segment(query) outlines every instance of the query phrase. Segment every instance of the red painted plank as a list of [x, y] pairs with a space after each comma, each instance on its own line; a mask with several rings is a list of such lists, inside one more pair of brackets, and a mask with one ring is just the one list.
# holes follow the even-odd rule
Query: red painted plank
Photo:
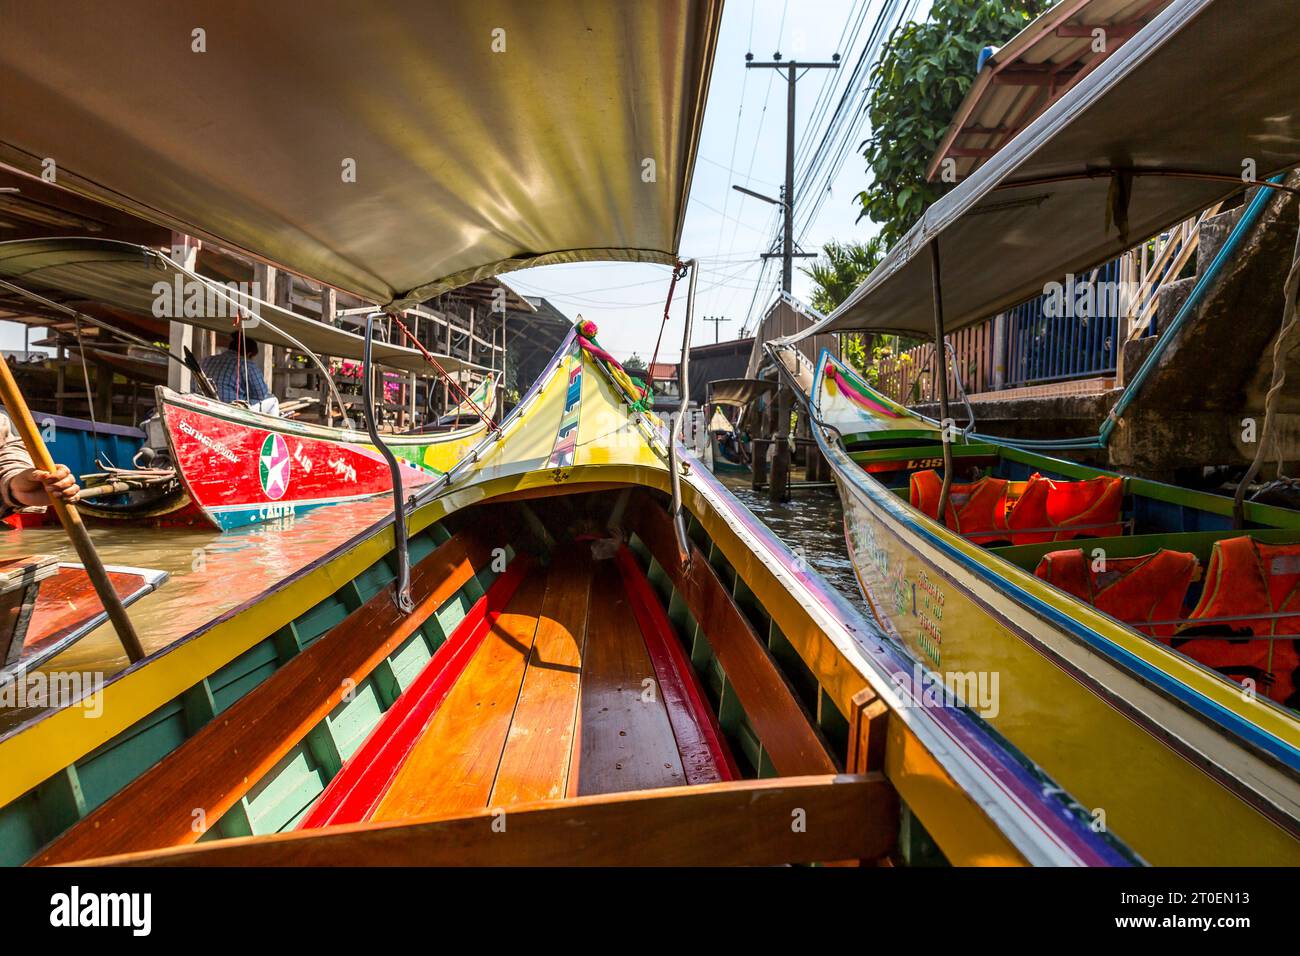
[[631, 550], [624, 544], [617, 553], [616, 561], [657, 677], [677, 742], [688, 784], [707, 783], [737, 779], [741, 776], [692, 666], [673, 629], [672, 625]]
[[409, 753], [498, 617], [503, 613], [531, 564], [531, 558], [520, 554], [479, 599], [409, 688], [402, 694], [363, 743], [327, 787], [318, 802], [300, 824], [299, 829], [364, 821], [377, 805]]

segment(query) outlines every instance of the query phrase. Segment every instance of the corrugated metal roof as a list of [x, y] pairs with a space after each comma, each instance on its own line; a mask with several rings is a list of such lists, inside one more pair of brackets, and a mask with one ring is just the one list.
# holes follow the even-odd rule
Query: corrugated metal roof
[[926, 170], [929, 180], [940, 178], [943, 161], [951, 157], [957, 182], [965, 178], [1109, 56], [1168, 5], [1171, 0], [1063, 0], [1037, 18], [985, 61]]

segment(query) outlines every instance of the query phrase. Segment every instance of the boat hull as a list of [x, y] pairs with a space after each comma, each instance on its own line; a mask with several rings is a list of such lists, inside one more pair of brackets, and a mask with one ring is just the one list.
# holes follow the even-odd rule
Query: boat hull
[[[291, 522], [297, 516], [318, 507], [391, 493], [393, 483], [384, 455], [360, 433], [307, 425], [242, 409], [194, 396], [182, 396], [159, 388], [159, 407], [179, 483], [192, 505], [210, 525], [223, 531], [265, 521]], [[394, 436], [387, 444], [399, 461], [404, 489], [416, 490], [438, 479], [481, 439], [487, 426], [481, 425], [440, 435]], [[163, 519], [172, 522], [187, 515], [171, 511]]]
[[926, 518], [869, 474], [838, 444], [817, 436], [832, 467], [843, 505], [846, 542], [858, 581], [879, 625], [944, 686], [961, 690], [965, 702], [1093, 812], [1099, 823], [1118, 835], [1148, 862], [1159, 865], [1295, 865], [1300, 861], [1292, 746], [1264, 731], [1267, 720], [1287, 721], [1275, 707], [1256, 703], [1257, 724], [1243, 718], [1231, 699], [1242, 696], [1193, 662], [1133, 632]]
[[[389, 778], [371, 742], [405, 741], [402, 733], [373, 735], [386, 719], [419, 731], [426, 698], [435, 712], [445, 705], [440, 676], [479, 630], [478, 609], [492, 610], [492, 595], [522, 562], [516, 598], [527, 583], [529, 555], [569, 537], [599, 562], [615, 554], [625, 582], [638, 581], [631, 614], [609, 615], [619, 635], [636, 627], [659, 633], [650, 660], [609, 684], [641, 715], [651, 667], [674, 714], [699, 714], [691, 750], [692, 772], [704, 772], [711, 711], [739, 764], [760, 775], [802, 773], [804, 762], [829, 752], [867, 788], [883, 776], [928, 837], [897, 846], [900, 861], [945, 859], [956, 864], [1127, 865], [1136, 859], [1114, 839], [1088, 829], [1081, 808], [964, 709], [924, 709], [907, 660], [683, 450], [682, 505], [693, 556], [689, 566], [678, 565], [662, 424], [629, 411], [600, 368], [567, 344], [502, 427], [504, 434], [455, 467], [448, 487], [419, 504], [407, 518], [414, 594], [424, 625], [394, 607], [391, 521], [381, 522], [264, 595], [112, 677], [103, 687], [103, 720], [86, 721], [69, 708], [50, 711], [0, 739], [0, 758], [17, 771], [0, 781], [0, 823], [10, 835], [2, 859], [42, 861], [140, 849], [146, 860], [178, 859], [168, 854], [270, 852], [277, 862], [291, 862], [280, 850], [319, 799], [322, 819], [361, 793], [344, 761], [361, 759], [356, 783]], [[852, 811], [883, 825], [884, 843], [873, 850], [813, 855], [815, 859], [873, 858], [900, 834], [892, 793]], [[86, 781], [75, 819], [31, 797], [43, 780]], [[644, 738], [606, 729], [581, 733], [579, 777], [593, 766], [589, 749], [602, 742], [622, 752]], [[481, 686], [466, 684], [474, 719], [448, 722], [451, 735], [486, 719], [512, 720], [512, 706], [485, 707]], [[580, 669], [543, 668], [535, 677], [573, 693]], [[301, 836], [312, 847], [324, 838], [331, 863], [355, 859], [332, 848], [339, 826]], [[562, 835], [561, 855], [530, 862], [595, 861], [571, 842], [572, 828]], [[203, 806], [213, 842], [194, 845], [193, 806]], [[478, 746], [460, 752], [491, 773], [503, 764]], [[614, 862], [658, 861], [622, 841]], [[180, 795], [162, 831], [157, 793]], [[502, 650], [504, 668], [528, 659], [515, 643]], [[553, 753], [558, 737], [529, 732], [534, 747]], [[457, 862], [488, 862], [490, 855], [461, 848]], [[618, 590], [611, 579], [589, 586], [605, 600]], [[323, 790], [332, 778], [347, 792], [336, 803]], [[401, 862], [401, 855], [384, 849], [367, 862]], [[735, 835], [710, 846], [746, 847], [746, 839]], [[605, 645], [588, 634], [585, 654]], [[520, 616], [501, 622], [515, 635]], [[532, 687], [526, 676], [507, 691]], [[493, 739], [510, 741], [503, 723]], [[605, 709], [589, 712], [604, 725]], [[620, 756], [612, 770], [630, 769]]]

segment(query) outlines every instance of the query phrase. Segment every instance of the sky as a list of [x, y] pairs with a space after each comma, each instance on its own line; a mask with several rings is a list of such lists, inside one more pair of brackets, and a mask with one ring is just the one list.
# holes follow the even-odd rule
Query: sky
[[[772, 260], [763, 274], [760, 253], [778, 249], [779, 216], [777, 207], [733, 191], [734, 183], [776, 198], [783, 180], [786, 109], [784, 76], [773, 69], [746, 69], [744, 55], [751, 50], [757, 61], [770, 61], [777, 50], [784, 58], [823, 62], [840, 53], [840, 70], [810, 70], [797, 82], [796, 177], [821, 140], [880, 13], [891, 8], [918, 20], [927, 14], [931, 0], [730, 0], [726, 3], [680, 249], [681, 257], [701, 260], [692, 344], [733, 339], [752, 329], [779, 290], [780, 261]], [[584, 263], [520, 270], [502, 278], [521, 293], [543, 296], [572, 319], [580, 315], [597, 323], [600, 343], [621, 360], [635, 352], [648, 362], [659, 334], [671, 269], [660, 264]], [[829, 149], [812, 186], [796, 194], [796, 242], [804, 251], [817, 253], [828, 240], [866, 240], [877, 228], [866, 219], [858, 223], [855, 196], [870, 183], [859, 147], [870, 131], [858, 112], [847, 111], [837, 142], [848, 146], [842, 153]], [[684, 325], [686, 286], [680, 282], [660, 351], [661, 360], [678, 361]], [[799, 269], [813, 260], [796, 258], [792, 293], [807, 302], [812, 282]], [[0, 348], [22, 348], [22, 326], [0, 322]], [[722, 323], [704, 321], [708, 316], [724, 316]], [[853, 89], [864, 88], [866, 75]]]
[[[680, 251], [681, 257], [701, 259], [692, 343], [699, 344], [738, 338], [748, 317], [750, 331], [779, 291], [780, 261], [774, 260], [763, 275], [763, 286], [754, 295], [761, 268], [760, 253], [767, 251], [780, 230], [777, 207], [732, 191], [735, 183], [776, 198], [784, 177], [786, 104], [784, 76], [773, 69], [745, 69], [744, 53], [753, 50], [756, 61], [769, 61], [778, 49], [785, 58], [821, 62], [840, 52], [841, 70], [810, 70], [797, 84], [796, 153], [816, 146], [877, 16], [890, 0], [729, 0], [725, 7]], [[598, 324], [600, 344], [621, 360], [635, 353], [648, 362], [659, 333], [671, 269], [665, 265], [585, 263], [520, 270], [501, 277], [519, 292], [544, 296], [572, 319], [579, 315]], [[856, 222], [859, 208], [854, 198], [870, 181], [858, 146], [869, 134], [865, 121], [855, 137], [815, 216], [795, 238], [804, 251], [817, 253], [828, 239], [865, 241], [877, 228], [867, 220]], [[680, 283], [660, 352], [661, 360], [677, 361], [684, 329], [685, 283]], [[796, 259], [792, 294], [807, 302], [812, 282], [799, 271], [813, 260]], [[820, 188], [796, 194], [795, 226], [803, 224]], [[925, 17], [930, 0], [903, 0], [901, 9], [916, 12], [912, 19]], [[723, 316], [728, 320], [717, 325], [703, 320], [707, 316]], [[822, 120], [809, 135], [812, 117]]]

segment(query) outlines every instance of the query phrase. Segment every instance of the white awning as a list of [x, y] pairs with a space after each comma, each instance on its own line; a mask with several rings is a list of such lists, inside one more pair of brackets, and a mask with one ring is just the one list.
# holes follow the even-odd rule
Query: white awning
[[389, 0], [378, 4], [336, 0], [299, 4], [202, 0], [186, 4], [0, 1], [0, 160], [34, 175], [54, 169], [58, 184], [186, 234], [204, 237], [381, 304], [410, 305], [465, 283], [528, 266], [599, 259], [672, 263], [677, 254], [721, 14], [722, 0]]
[[[1137, 242], [1237, 192], [1252, 163], [1257, 180], [1300, 164], [1300, 86], [1294, 66], [1300, 31], [1294, 0], [1177, 0], [955, 189], [935, 203], [858, 288], [826, 320], [788, 340], [822, 332], [865, 329], [928, 336], [934, 334], [929, 242], [937, 238], [941, 256], [945, 328], [953, 332], [1043, 292], [1044, 284], [1108, 261]], [[1127, 206], [1113, 206], [1110, 200], [1127, 188], [1131, 193]]]
[[[235, 327], [235, 317], [242, 303], [271, 323], [248, 327], [248, 336], [258, 342], [297, 349], [294, 339], [318, 355], [360, 360], [363, 356], [363, 336], [280, 308], [270, 303], [250, 301], [239, 297], [250, 290], [230, 290], [234, 302], [213, 293], [207, 286], [179, 272], [162, 254], [147, 247], [108, 240], [78, 238], [21, 240], [0, 243], [0, 279], [62, 303], [73, 297], [229, 334]], [[390, 368], [426, 375], [436, 372], [417, 350], [376, 341], [371, 345], [375, 362]], [[435, 355], [448, 374], [468, 369], [487, 372], [486, 368], [450, 356]], [[293, 338], [274, 332], [271, 325]]]

